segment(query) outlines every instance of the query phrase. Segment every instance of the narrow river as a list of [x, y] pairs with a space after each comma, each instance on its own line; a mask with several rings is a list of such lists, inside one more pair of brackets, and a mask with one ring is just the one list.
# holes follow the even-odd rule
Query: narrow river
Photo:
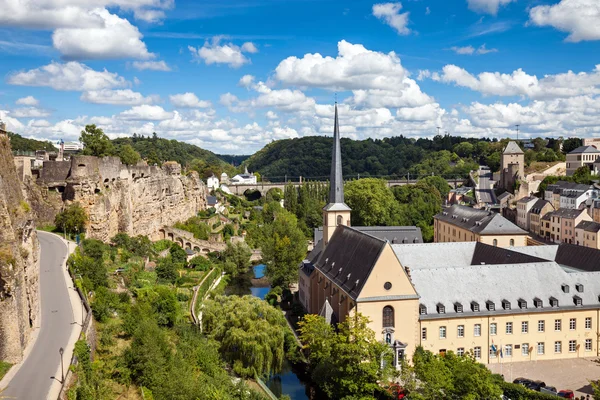
[[[289, 396], [293, 400], [308, 400], [309, 398], [306, 393], [306, 386], [293, 371], [291, 365], [285, 360], [284, 360], [282, 373], [272, 376], [264, 382], [274, 394], [278, 397], [284, 394]], [[253, 286], [251, 282], [251, 278], [262, 278], [264, 275], [264, 270], [265, 266], [261, 264], [254, 267], [253, 274], [249, 273], [247, 276], [239, 278], [232, 282], [226, 290], [226, 294], [244, 295], [249, 294], [263, 299], [269, 291], [270, 287], [263, 287]]]

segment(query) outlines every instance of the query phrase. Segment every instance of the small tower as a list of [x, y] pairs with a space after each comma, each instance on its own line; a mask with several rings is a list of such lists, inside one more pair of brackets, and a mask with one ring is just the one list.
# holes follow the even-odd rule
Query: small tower
[[334, 130], [334, 137], [332, 151], [332, 163], [330, 177], [330, 184], [329, 203], [323, 209], [323, 235], [324, 245], [327, 245], [337, 226], [342, 225], [350, 226], [351, 209], [344, 203], [344, 185], [342, 173], [341, 147], [340, 142], [337, 103], [335, 105]]
[[502, 154], [501, 161], [501, 177], [500, 186], [510, 192], [513, 192], [516, 181], [525, 178], [524, 168], [525, 162], [524, 157], [524, 153], [515, 141], [510, 141], [507, 145]]

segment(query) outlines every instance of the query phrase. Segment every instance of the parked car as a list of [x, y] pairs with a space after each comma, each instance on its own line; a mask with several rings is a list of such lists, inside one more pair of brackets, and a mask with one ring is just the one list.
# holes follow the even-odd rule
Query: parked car
[[557, 395], [557, 390], [555, 387], [549, 386], [544, 386], [546, 387], [542, 387], [540, 391], [542, 393], [554, 395]]
[[544, 387], [547, 385], [543, 382], [538, 380], [539, 381], [533, 381], [528, 384], [525, 384], [525, 387], [531, 390], [537, 391], [539, 392], [542, 390], [540, 389]]
[[569, 399], [574, 399], [574, 394], [572, 390], [560, 390], [558, 393], [558, 397]]
[[532, 382], [532, 380], [526, 378], [520, 377], [518, 378], [517, 378], [512, 382], [515, 384], [523, 385], [524, 386]]

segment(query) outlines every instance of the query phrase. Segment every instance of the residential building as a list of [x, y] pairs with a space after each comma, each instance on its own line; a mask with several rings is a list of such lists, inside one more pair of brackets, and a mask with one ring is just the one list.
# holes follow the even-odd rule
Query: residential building
[[215, 190], [219, 188], [220, 184], [220, 182], [218, 178], [213, 174], [211, 176], [207, 178], [207, 186], [209, 190]]
[[583, 202], [598, 197], [598, 190], [592, 185], [580, 184], [572, 182], [558, 181], [557, 183], [548, 185], [547, 186], [544, 192], [544, 199], [551, 202], [556, 209], [563, 208], [570, 208], [572, 209], [579, 208]]
[[456, 188], [449, 191], [446, 203], [451, 205], [454, 204], [460, 204], [474, 202], [473, 198], [468, 196], [468, 193], [474, 189], [471, 187], [462, 186], [457, 188]]
[[[344, 202], [336, 106], [330, 200], [324, 208], [322, 238], [300, 266], [299, 297], [309, 313], [320, 314], [330, 323], [343, 322], [359, 312], [370, 319], [369, 327], [382, 342], [388, 344], [394, 352], [394, 363], [397, 367], [403, 358], [411, 358], [418, 345], [441, 355], [450, 350], [460, 354], [470, 351], [479, 362], [486, 363], [495, 362], [499, 356], [497, 346], [502, 345], [505, 361], [534, 361], [598, 356], [600, 305], [600, 250], [563, 243], [559, 245], [502, 248], [471, 239], [457, 243], [391, 243], [384, 228], [365, 231], [350, 227], [350, 209]], [[475, 236], [484, 233], [487, 228], [496, 235], [523, 233], [521, 229], [512, 224], [508, 225], [496, 214], [454, 205], [444, 211], [447, 215], [436, 216], [436, 224], [461, 230]], [[477, 232], [469, 229], [472, 224], [479, 228]], [[372, 234], [382, 234], [387, 240]]]
[[510, 141], [507, 145], [503, 152], [501, 160], [500, 180], [498, 186], [514, 194], [515, 185], [518, 181], [524, 178], [524, 167], [525, 163], [524, 158], [524, 153], [515, 141]]
[[517, 210], [516, 225], [525, 230], [529, 230], [529, 214], [532, 207], [536, 204], [539, 199], [533, 196], [528, 196], [521, 199], [517, 201], [516, 212]]
[[585, 145], [577, 148], [566, 155], [566, 176], [572, 176], [575, 171], [582, 166], [586, 166], [592, 169], [594, 163], [600, 156], [600, 150], [593, 146], [585, 146]]
[[600, 249], [600, 223], [592, 221], [582, 221], [576, 225], [575, 230], [575, 244], [596, 249]]
[[600, 199], [593, 199], [589, 211], [590, 215], [591, 213], [592, 220], [596, 222], [600, 222]]
[[582, 221], [591, 221], [591, 218], [585, 209], [560, 209], [547, 213], [541, 220], [540, 235], [547, 240], [557, 243], [576, 243], [575, 232], [575, 227]]
[[78, 141], [76, 142], [66, 142], [61, 145], [63, 145], [63, 149], [64, 151], [73, 152], [78, 152], [84, 150], [84, 144]]
[[229, 182], [229, 178], [227, 173], [225, 172], [223, 172], [220, 177], [220, 183], [223, 184], [228, 184]]
[[502, 247], [517, 246], [525, 246], [528, 233], [511, 222], [499, 214], [491, 211], [481, 210], [458, 205], [454, 205], [446, 208], [440, 213], [434, 216], [434, 242], [468, 242], [473, 241], [485, 243], [490, 245]]
[[529, 231], [534, 234], [540, 236], [541, 221], [544, 216], [548, 213], [555, 210], [550, 202], [543, 199], [538, 199], [536, 203], [531, 207], [529, 214]]
[[256, 184], [257, 182], [257, 178], [255, 174], [251, 173], [249, 173], [247, 167], [245, 167], [245, 172], [242, 174], [235, 175], [230, 181], [231, 185], [250, 184]]

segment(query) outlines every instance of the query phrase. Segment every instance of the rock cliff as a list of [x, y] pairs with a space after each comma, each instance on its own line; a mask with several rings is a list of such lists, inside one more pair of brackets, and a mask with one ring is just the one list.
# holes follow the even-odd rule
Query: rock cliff
[[22, 360], [23, 351], [29, 340], [32, 328], [39, 325], [39, 270], [38, 266], [39, 246], [30, 205], [25, 201], [15, 167], [9, 141], [6, 135], [0, 134], [0, 359], [13, 363]]
[[198, 211], [206, 209], [207, 189], [196, 172], [183, 173], [180, 165], [174, 162], [167, 162], [161, 167], [143, 165], [129, 166], [123, 165], [118, 158], [112, 157], [99, 158], [88, 156], [75, 156], [69, 161], [45, 161], [36, 182], [37, 190], [31, 190], [30, 199], [40, 219], [46, 222], [51, 222], [64, 203], [79, 202], [88, 213], [89, 221], [86, 233], [88, 237], [107, 241], [119, 232], [124, 232], [130, 235], [145, 235], [158, 240], [160, 229], [196, 215]]

